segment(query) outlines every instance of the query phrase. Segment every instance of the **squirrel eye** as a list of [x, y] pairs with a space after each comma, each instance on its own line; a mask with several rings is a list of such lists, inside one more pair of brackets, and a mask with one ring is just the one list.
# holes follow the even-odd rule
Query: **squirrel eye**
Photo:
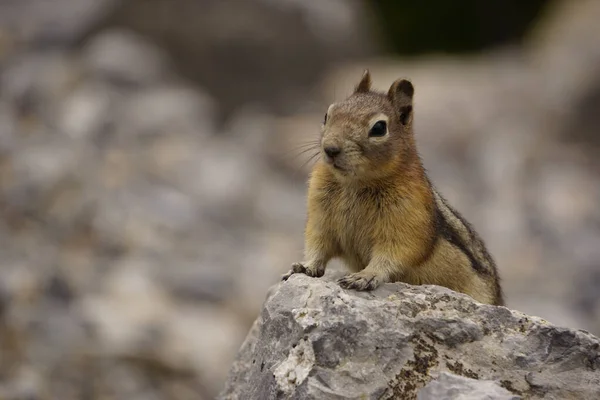
[[323, 119], [323, 124], [326, 124], [328, 115], [328, 113], [325, 113], [324, 120]]
[[379, 137], [384, 136], [387, 132], [387, 125], [385, 121], [381, 120], [379, 121], [378, 121], [374, 124], [369, 132], [369, 137]]

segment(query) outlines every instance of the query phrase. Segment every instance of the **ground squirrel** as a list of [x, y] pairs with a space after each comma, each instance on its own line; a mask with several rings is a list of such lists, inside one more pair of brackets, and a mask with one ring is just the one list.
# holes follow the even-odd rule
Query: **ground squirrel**
[[412, 128], [414, 87], [408, 80], [397, 79], [386, 93], [372, 92], [370, 72], [365, 70], [360, 82], [348, 98], [329, 107], [323, 121], [318, 150], [321, 156], [314, 166], [310, 175], [308, 193], [308, 216], [305, 229], [304, 262], [293, 264], [291, 271], [283, 276], [284, 280], [296, 272], [315, 277], [323, 276], [327, 263], [333, 258], [340, 257], [352, 272], [337, 281], [344, 289], [373, 290], [382, 283], [400, 281], [410, 284], [435, 284], [469, 295], [479, 302], [497, 305], [504, 305], [499, 276], [494, 262], [481, 239], [471, 226], [437, 191], [426, 174], [416, 147]]

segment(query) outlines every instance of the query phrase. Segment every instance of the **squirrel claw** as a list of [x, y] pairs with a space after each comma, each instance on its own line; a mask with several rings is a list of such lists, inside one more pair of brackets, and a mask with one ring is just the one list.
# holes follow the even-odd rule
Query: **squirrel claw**
[[292, 263], [292, 269], [281, 277], [283, 281], [287, 280], [290, 276], [297, 273], [301, 273], [311, 277], [319, 277], [323, 276], [324, 272], [324, 270], [318, 270], [314, 271], [310, 268], [306, 268], [303, 263], [296, 262], [298, 263]]
[[286, 273], [282, 276], [282, 281], [286, 281], [290, 276], [296, 273], [303, 273], [308, 275], [307, 270], [302, 263], [293, 263], [292, 265], [292, 269]]
[[339, 285], [343, 288], [348, 289], [354, 289], [360, 291], [370, 291], [376, 289], [382, 283], [380, 278], [376, 275], [370, 274], [365, 274], [360, 272], [347, 275], [341, 278], [337, 281]]

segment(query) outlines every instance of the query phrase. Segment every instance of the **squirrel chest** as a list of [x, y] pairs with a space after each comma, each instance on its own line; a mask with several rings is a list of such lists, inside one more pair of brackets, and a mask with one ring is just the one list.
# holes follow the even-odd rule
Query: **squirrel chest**
[[385, 210], [381, 208], [379, 198], [380, 194], [370, 189], [364, 188], [350, 188], [338, 186], [333, 192], [329, 192], [331, 196], [321, 202], [324, 226], [329, 226], [329, 233], [334, 241], [340, 256], [352, 264], [359, 263], [366, 267], [369, 261], [375, 240], [375, 228], [380, 220], [385, 214]]
[[405, 235], [411, 235], [414, 239], [414, 232], [411, 228], [414, 218], [410, 210], [414, 210], [411, 200], [398, 195], [398, 191], [393, 188], [382, 186], [345, 185], [332, 179], [324, 179], [317, 177], [312, 179], [309, 191], [309, 209], [310, 217], [319, 221], [318, 228], [332, 244], [335, 250], [335, 255], [344, 259], [353, 270], [359, 270], [365, 267], [370, 261], [373, 249], [379, 240], [385, 239], [390, 240], [389, 235], [394, 235], [393, 241], [402, 242]]

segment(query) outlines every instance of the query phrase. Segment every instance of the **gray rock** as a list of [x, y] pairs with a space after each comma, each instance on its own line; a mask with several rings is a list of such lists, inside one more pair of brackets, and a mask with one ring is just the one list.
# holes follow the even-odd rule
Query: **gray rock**
[[212, 134], [214, 130], [213, 122], [214, 106], [211, 99], [199, 91], [180, 86], [169, 84], [154, 87], [150, 89], [137, 92], [126, 101], [120, 115], [123, 122], [123, 130], [131, 135], [149, 135], [167, 132], [183, 132], [193, 137], [197, 136], [199, 138], [206, 137]]
[[417, 400], [518, 400], [522, 398], [513, 394], [492, 381], [480, 380], [459, 376], [451, 373], [443, 372], [437, 379], [433, 380], [417, 393]]
[[323, 73], [337, 63], [378, 53], [380, 48], [371, 30], [367, 4], [356, 0], [349, 1], [331, 0], [326, 2], [315, 0], [308, 1], [238, 0], [227, 1], [209, 0], [198, 2], [183, 0], [132, 0], [118, 3], [102, 22], [91, 30], [91, 35], [109, 27], [133, 31], [162, 46], [168, 51], [175, 69], [207, 91], [217, 102], [223, 115], [228, 116], [249, 104], [259, 104], [286, 114], [303, 106], [304, 101], [311, 98]]
[[58, 122], [59, 129], [73, 139], [80, 139], [84, 140], [96, 137], [110, 124], [114, 122], [113, 114], [114, 104], [117, 97], [110, 90], [108, 86], [96, 83], [90, 83], [82, 85], [71, 93], [69, 97], [64, 101]]
[[[333, 281], [294, 274], [288, 281], [273, 287], [259, 317], [242, 345], [220, 399], [390, 399], [394, 398], [511, 399], [520, 397], [535, 399], [596, 398], [600, 395], [600, 340], [588, 333], [554, 326], [544, 320], [507, 309], [478, 303], [467, 296], [436, 286], [412, 286], [404, 284], [386, 284], [370, 294], [343, 290]], [[442, 374], [448, 372], [471, 379], [467, 380]]]
[[71, 44], [91, 25], [101, 19], [116, 2], [112, 0], [55, 0], [51, 2], [44, 0], [3, 0], [0, 5], [0, 26], [12, 33], [17, 41], [27, 44], [48, 45], [48, 44], [57, 45]]
[[142, 85], [156, 82], [166, 74], [167, 66], [167, 60], [160, 50], [148, 43], [142, 37], [127, 31], [111, 30], [94, 37], [84, 50], [84, 58], [87, 66], [97, 74], [122, 83]]

